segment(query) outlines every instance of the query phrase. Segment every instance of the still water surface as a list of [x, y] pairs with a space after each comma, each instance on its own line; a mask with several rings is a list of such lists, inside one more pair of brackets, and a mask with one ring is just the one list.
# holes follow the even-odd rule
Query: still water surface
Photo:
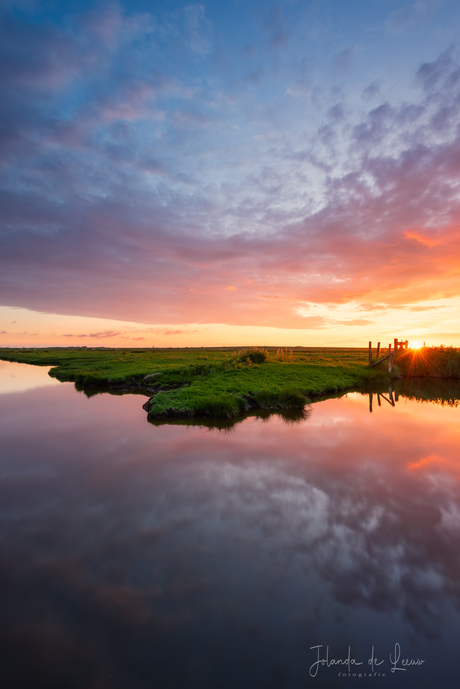
[[[290, 425], [276, 415], [267, 419], [247, 418], [227, 432], [194, 426], [148, 424], [140, 396], [83, 395], [70, 384], [51, 384], [45, 369], [1, 362], [4, 394], [0, 394], [0, 598], [0, 685], [7, 687], [115, 689], [214, 687], [224, 688], [385, 687], [460, 687], [458, 664], [460, 657], [460, 409], [400, 398], [393, 406], [375, 397], [371, 414], [368, 397], [357, 393], [316, 403], [306, 420]], [[330, 667], [315, 662], [325, 659], [328, 645]], [[330, 662], [345, 662], [350, 654], [350, 668]], [[403, 658], [422, 663], [403, 666]]]

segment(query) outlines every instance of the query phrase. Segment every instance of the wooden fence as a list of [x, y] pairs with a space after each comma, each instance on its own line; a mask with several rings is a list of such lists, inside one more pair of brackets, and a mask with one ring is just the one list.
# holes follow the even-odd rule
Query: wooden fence
[[[397, 392], [393, 393], [391, 386], [388, 393], [388, 397], [382, 393], [376, 393], [377, 398], [378, 406], [381, 406], [381, 400], [382, 398], [392, 406], [395, 407], [395, 403], [398, 401], [399, 397]], [[372, 414], [373, 408], [373, 398], [374, 394], [369, 392], [369, 410]]]
[[389, 365], [388, 369], [391, 373], [394, 357], [394, 352], [401, 350], [407, 350], [409, 344], [408, 340], [399, 340], [396, 337], [394, 340], [393, 349], [391, 343], [388, 346], [387, 354], [380, 359], [380, 342], [378, 342], [377, 347], [377, 360], [373, 362], [373, 354], [372, 343], [373, 342], [369, 341], [369, 366], [371, 367], [376, 365], [388, 359], [389, 359]]

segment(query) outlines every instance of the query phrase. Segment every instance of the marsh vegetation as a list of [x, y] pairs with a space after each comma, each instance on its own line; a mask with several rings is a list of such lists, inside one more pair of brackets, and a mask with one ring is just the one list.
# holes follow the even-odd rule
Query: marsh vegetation
[[[202, 416], [234, 418], [254, 409], [282, 412], [290, 410], [301, 412], [312, 398], [355, 388], [368, 389], [390, 382], [390, 377], [386, 363], [370, 368], [367, 364], [368, 351], [364, 348], [276, 348], [251, 347], [240, 349], [217, 348], [147, 349], [54, 349], [20, 350], [8, 349], [0, 350], [0, 359], [39, 365], [53, 366], [49, 374], [61, 381], [72, 381], [89, 396], [102, 390], [120, 394], [137, 392], [150, 397], [144, 406], [150, 419]], [[438, 347], [404, 351], [399, 354], [393, 367], [392, 378], [413, 378], [422, 377], [460, 379], [460, 351], [453, 348]]]

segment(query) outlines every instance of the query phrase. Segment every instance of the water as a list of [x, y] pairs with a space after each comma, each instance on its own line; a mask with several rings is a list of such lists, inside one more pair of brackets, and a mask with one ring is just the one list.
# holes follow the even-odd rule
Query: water
[[[394, 405], [373, 395], [373, 411], [369, 414], [369, 397], [356, 393], [314, 404], [307, 420], [290, 424], [275, 415], [267, 419], [248, 418], [226, 432], [196, 426], [148, 424], [140, 396], [83, 395], [70, 384], [49, 384], [46, 369], [2, 362], [0, 374], [9, 386], [0, 397], [0, 515], [2, 528], [0, 543], [0, 678], [4, 687], [170, 688], [174, 687], [412, 687], [458, 687], [456, 662], [460, 648], [460, 570], [459, 409], [452, 406], [417, 402], [400, 395]], [[328, 646], [329, 667], [315, 662], [325, 660]], [[421, 664], [403, 666], [404, 658]]]

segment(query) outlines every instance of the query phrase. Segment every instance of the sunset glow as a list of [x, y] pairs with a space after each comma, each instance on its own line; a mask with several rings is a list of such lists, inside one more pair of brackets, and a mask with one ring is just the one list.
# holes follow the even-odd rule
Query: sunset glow
[[50, 3], [13, 1], [1, 4], [0, 27], [4, 67], [0, 73], [1, 113], [0, 346], [131, 346], [312, 345], [367, 346], [368, 341], [392, 342], [395, 337], [409, 340], [412, 345], [460, 345], [458, 326], [460, 279], [459, 109], [460, 61], [458, 34], [460, 5], [453, 0], [441, 3], [370, 2], [365, 0], [283, 3], [186, 3], [158, 1]]

